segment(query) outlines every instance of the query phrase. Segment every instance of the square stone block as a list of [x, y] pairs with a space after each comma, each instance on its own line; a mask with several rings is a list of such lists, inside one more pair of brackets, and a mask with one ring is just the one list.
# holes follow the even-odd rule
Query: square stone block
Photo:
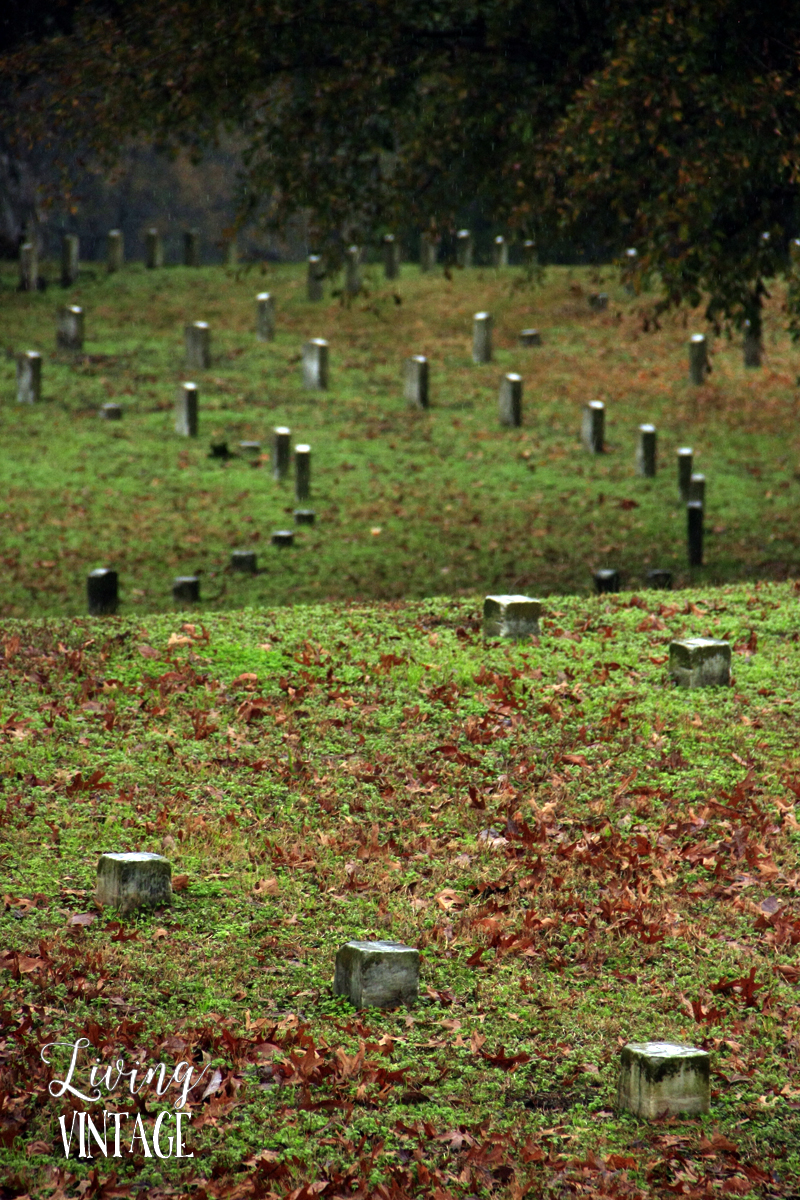
[[618, 1107], [645, 1118], [655, 1118], [663, 1115], [708, 1113], [710, 1097], [709, 1081], [710, 1065], [709, 1054], [701, 1049], [677, 1043], [663, 1042], [648, 1042], [642, 1044], [630, 1043], [621, 1050], [621, 1066], [618, 1089]]
[[543, 601], [522, 595], [491, 595], [484, 599], [483, 630], [485, 637], [501, 637], [522, 638], [532, 635], [539, 636], [539, 620]]
[[351, 941], [342, 946], [337, 953], [333, 986], [334, 994], [347, 996], [357, 1009], [368, 1007], [385, 1008], [416, 1001], [419, 984], [419, 950], [398, 943], [383, 941]]
[[156, 907], [170, 903], [172, 894], [170, 861], [160, 855], [146, 852], [106, 853], [99, 858], [97, 872], [96, 899], [101, 906], [117, 907], [124, 913], [140, 907]]
[[669, 648], [669, 673], [680, 687], [691, 688], [713, 686], [728, 686], [730, 682], [731, 648], [728, 642], [720, 640], [701, 638], [672, 641]]

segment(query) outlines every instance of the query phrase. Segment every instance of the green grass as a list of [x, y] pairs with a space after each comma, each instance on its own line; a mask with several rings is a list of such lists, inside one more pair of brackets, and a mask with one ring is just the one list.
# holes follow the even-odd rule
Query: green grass
[[[543, 285], [526, 284], [518, 269], [426, 275], [407, 265], [395, 288], [367, 269], [369, 292], [347, 307], [334, 298], [314, 306], [304, 299], [304, 267], [287, 265], [239, 270], [172, 268], [153, 273], [136, 264], [109, 278], [98, 264], [72, 289], [20, 295], [8, 270], [0, 297], [6, 355], [0, 370], [2, 616], [77, 615], [85, 610], [85, 575], [97, 564], [118, 568], [125, 613], [170, 611], [172, 577], [197, 571], [202, 577], [202, 610], [347, 599], [396, 599], [500, 589], [586, 593], [593, 568], [614, 565], [637, 587], [649, 567], [668, 567], [686, 584], [792, 576], [798, 572], [796, 354], [782, 330], [780, 287], [776, 286], [766, 320], [766, 366], [746, 373], [738, 344], [717, 340], [710, 382], [698, 390], [687, 383], [686, 338], [703, 323], [699, 312], [663, 319], [662, 329], [643, 332], [650, 296], [631, 297], [616, 285], [611, 270], [548, 268]], [[259, 440], [268, 459], [272, 426], [284, 423], [312, 446], [314, 529], [300, 529], [292, 552], [270, 546], [271, 531], [292, 524], [293, 485], [273, 483], [267, 460], [256, 469], [239, 458], [223, 464], [207, 456], [211, 440]], [[183, 326], [196, 318], [211, 322], [214, 366], [201, 374], [201, 431], [196, 442], [173, 433], [174, 388], [183, 378]], [[693, 444], [696, 469], [707, 475], [706, 567], [692, 574], [686, 566], [685, 515], [676, 495], [675, 448]], [[299, 349], [311, 335], [331, 340], [331, 389], [326, 393], [307, 393], [300, 387]], [[408, 411], [401, 396], [401, 363], [419, 351], [431, 357], [432, 409], [426, 414]], [[31, 409], [15, 402], [14, 355], [31, 347], [44, 352], [44, 401]], [[86, 354], [77, 358], [53, 349], [56, 309], [67, 300], [86, 309]], [[608, 453], [594, 460], [580, 448], [580, 406], [596, 397], [606, 401]], [[513, 368], [525, 377], [522, 430], [502, 429], [496, 417], [500, 375]], [[659, 426], [660, 472], [654, 481], [634, 475], [635, 429], [645, 420]], [[495, 362], [475, 367], [470, 356], [472, 314], [486, 308], [495, 315]], [[277, 297], [278, 333], [270, 345], [255, 340], [255, 292], [266, 287]], [[251, 579], [229, 573], [229, 554], [237, 546], [258, 550], [260, 573]], [[603, 286], [612, 296], [607, 313], [589, 312], [587, 291]], [[520, 349], [518, 331], [533, 324], [543, 330], [542, 348]], [[98, 408], [112, 398], [126, 408], [122, 423], [99, 421]]]
[[[539, 642], [483, 643], [476, 597], [115, 618], [3, 622], [0, 727], [3, 749], [0, 801], [4, 906], [0, 922], [0, 1134], [6, 1196], [264, 1196], [536, 1196], [796, 1196], [800, 1175], [798, 821], [797, 691], [800, 680], [800, 598], [792, 584], [756, 583], [680, 593], [550, 598]], [[65, 1163], [56, 1120], [71, 1107], [49, 1096], [40, 1045], [86, 1035], [101, 1061], [189, 1061], [219, 1071], [215, 1093], [191, 1098], [190, 1160], [123, 1159]], [[709, 1117], [644, 1123], [614, 1110], [617, 1061], [624, 1041], [667, 1037], [699, 1043], [712, 1051], [712, 1110]], [[382, 935], [422, 949], [422, 993], [413, 1010], [353, 1012], [330, 988], [335, 950], [347, 938]], [[161, 850], [188, 879], [169, 910], [117, 920], [91, 901], [97, 854], [109, 850]], [[680, 693], [666, 679], [668, 640], [679, 634], [727, 636], [735, 646], [732, 688]], [[162, 1105], [146, 1096], [146, 1128]]]

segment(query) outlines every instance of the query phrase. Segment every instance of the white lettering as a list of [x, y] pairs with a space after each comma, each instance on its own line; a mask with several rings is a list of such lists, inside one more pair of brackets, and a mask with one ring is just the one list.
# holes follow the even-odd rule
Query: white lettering
[[82, 1049], [90, 1045], [89, 1038], [79, 1038], [74, 1044], [65, 1042], [57, 1042], [49, 1043], [42, 1047], [40, 1054], [43, 1061], [49, 1064], [50, 1060], [45, 1055], [45, 1051], [54, 1046], [72, 1047], [72, 1056], [70, 1066], [65, 1080], [52, 1079], [49, 1085], [49, 1091], [51, 1095], [57, 1098], [68, 1092], [90, 1103], [95, 1102], [101, 1098], [101, 1094], [98, 1088], [92, 1095], [85, 1094], [70, 1086], [79, 1054]]
[[61, 1130], [62, 1139], [64, 1147], [65, 1157], [69, 1158], [70, 1154], [71, 1140], [74, 1130], [75, 1119], [78, 1114], [74, 1112], [70, 1129], [69, 1140], [66, 1135], [65, 1118], [63, 1115], [59, 1118], [59, 1123]]
[[95, 1126], [90, 1114], [86, 1114], [88, 1156], [91, 1157], [91, 1136], [94, 1136], [98, 1147], [104, 1157], [107, 1157], [107, 1132], [106, 1128], [107, 1114], [104, 1110], [103, 1119], [104, 1135], [102, 1141], [98, 1130]]
[[163, 1159], [172, 1157], [173, 1138], [170, 1134], [168, 1141], [170, 1145], [166, 1154], [161, 1151], [159, 1138], [162, 1121], [165, 1119], [169, 1120], [172, 1114], [167, 1110], [163, 1110], [159, 1115], [156, 1121], [153, 1133], [153, 1147], [157, 1156]]
[[[142, 1142], [144, 1157], [152, 1157], [152, 1153], [149, 1148], [144, 1127], [142, 1120], [141, 1114], [137, 1114], [130, 1147], [130, 1154], [134, 1153], [134, 1142], [138, 1137]], [[138, 1129], [141, 1131], [138, 1135], [136, 1131]]]
[[194, 1153], [188, 1154], [183, 1154], [181, 1137], [182, 1133], [181, 1126], [181, 1120], [185, 1117], [191, 1120], [191, 1113], [176, 1112], [177, 1136], [176, 1157], [194, 1158]]
[[128, 1113], [114, 1112], [107, 1114], [115, 1120], [115, 1144], [114, 1157], [121, 1157], [120, 1134], [120, 1121], [123, 1119], [127, 1119], [129, 1115]]

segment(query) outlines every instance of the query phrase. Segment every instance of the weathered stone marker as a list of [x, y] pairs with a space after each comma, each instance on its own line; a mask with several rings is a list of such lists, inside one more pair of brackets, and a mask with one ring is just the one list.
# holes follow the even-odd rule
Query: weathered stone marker
[[361, 269], [361, 248], [356, 245], [350, 245], [345, 253], [345, 290], [348, 295], [355, 296], [360, 292], [362, 286]]
[[655, 477], [656, 473], [657, 430], [653, 424], [644, 424], [639, 426], [639, 434], [636, 453], [636, 469], [638, 474], [645, 477]]
[[122, 269], [124, 262], [124, 237], [121, 230], [110, 230], [107, 236], [106, 257], [106, 264], [108, 273], [113, 273]]
[[258, 293], [256, 298], [257, 304], [257, 340], [266, 342], [274, 340], [275, 334], [275, 310], [274, 297], [268, 292]]
[[592, 293], [589, 297], [589, 306], [594, 311], [605, 311], [608, 306], [608, 294], [603, 292], [598, 293]]
[[493, 247], [493, 266], [497, 269], [503, 268], [508, 266], [508, 244], [502, 235], [498, 235], [494, 240]]
[[669, 590], [672, 588], [672, 583], [673, 579], [671, 571], [664, 569], [654, 569], [647, 572], [647, 586], [652, 589]]
[[41, 401], [42, 355], [35, 351], [28, 351], [18, 356], [16, 365], [17, 399], [18, 403], [32, 403]]
[[523, 381], [520, 375], [513, 373], [507, 373], [501, 381], [499, 396], [499, 415], [500, 423], [506, 426], [518, 428], [522, 423], [522, 403]]
[[235, 235], [224, 242], [224, 258], [226, 267], [233, 268], [237, 266], [239, 258], [239, 251], [238, 242]]
[[239, 442], [239, 451], [241, 456], [251, 461], [255, 466], [259, 462], [261, 453], [261, 443], [258, 441], [246, 440]]
[[307, 288], [307, 300], [316, 302], [323, 300], [323, 284], [324, 272], [320, 255], [310, 255], [308, 259]]
[[616, 593], [620, 591], [621, 583], [620, 575], [618, 570], [609, 568], [597, 570], [594, 574], [595, 589], [597, 594]]
[[410, 406], [426, 410], [429, 406], [429, 366], [428, 359], [420, 354], [406, 360], [404, 366], [404, 398]]
[[164, 261], [163, 240], [159, 232], [156, 228], [151, 228], [146, 231], [145, 238], [145, 265], [147, 269], [157, 269], [163, 267]]
[[257, 572], [257, 563], [256, 552], [249, 550], [235, 550], [231, 552], [230, 561], [230, 565], [232, 570], [253, 574]]
[[439, 240], [435, 235], [430, 233], [423, 233], [421, 236], [420, 251], [420, 267], [422, 272], [427, 272], [436, 268], [438, 256]]
[[272, 459], [273, 479], [278, 482], [282, 481], [289, 472], [291, 455], [290, 441], [291, 431], [289, 427], [279, 426], [273, 428], [273, 438]]
[[466, 269], [472, 267], [473, 257], [473, 240], [471, 230], [463, 229], [456, 234], [456, 260], [458, 267]]
[[743, 328], [743, 360], [745, 368], [756, 368], [761, 366], [762, 360], [763, 344], [759, 333], [755, 331], [751, 321], [745, 320]]
[[35, 242], [29, 241], [21, 244], [19, 261], [20, 269], [20, 277], [19, 290], [24, 291], [36, 291], [38, 287], [38, 252]]
[[79, 236], [72, 234], [66, 234], [62, 236], [61, 247], [61, 287], [70, 287], [77, 281], [79, 274]]
[[583, 407], [582, 428], [581, 434], [583, 445], [591, 454], [603, 454], [604, 447], [605, 405], [601, 401], [591, 401]]
[[521, 346], [525, 347], [542, 346], [542, 341], [540, 331], [536, 329], [524, 329], [519, 336], [519, 342]]
[[523, 265], [527, 268], [531, 268], [535, 266], [537, 261], [536, 244], [533, 239], [526, 239], [522, 245], [522, 259]]
[[63, 308], [59, 311], [57, 323], [56, 342], [59, 348], [76, 352], [83, 352], [85, 326], [84, 319], [84, 310], [79, 306], [71, 305]]
[[389, 1008], [401, 1004], [413, 1003], [417, 999], [419, 984], [419, 950], [398, 943], [386, 941], [352, 941], [343, 945], [337, 952], [333, 985], [333, 994], [346, 996], [357, 1010], [368, 1007]]
[[231, 456], [230, 453], [227, 441], [215, 443], [210, 443], [210, 448], [209, 457], [216, 458], [222, 460], [226, 460]]
[[618, 1088], [618, 1107], [647, 1120], [667, 1115], [708, 1113], [710, 1101], [710, 1059], [707, 1051], [691, 1046], [667, 1042], [649, 1042], [644, 1044], [630, 1043], [621, 1050], [620, 1074]]
[[183, 234], [183, 264], [188, 267], [200, 267], [200, 237], [198, 231], [194, 230], [185, 230]]
[[705, 504], [706, 479], [703, 474], [693, 473], [690, 476], [687, 497], [688, 501], [698, 501], [702, 504]]
[[678, 478], [678, 488], [681, 498], [685, 501], [689, 499], [689, 492], [692, 474], [693, 458], [693, 449], [689, 447], [680, 447], [677, 452]]
[[99, 414], [102, 419], [114, 421], [121, 420], [123, 416], [123, 410], [121, 405], [116, 402], [106, 402], [100, 407]]
[[315, 510], [309, 509], [298, 509], [300, 508], [294, 510], [294, 517], [296, 525], [314, 525], [315, 521]]
[[198, 576], [194, 575], [190, 576], [180, 576], [175, 578], [172, 585], [172, 595], [174, 601], [192, 603], [200, 601], [200, 580]]
[[693, 334], [688, 344], [689, 352], [689, 377], [691, 383], [698, 386], [703, 384], [709, 371], [706, 336], [702, 334]]
[[479, 364], [489, 363], [492, 359], [492, 315], [486, 312], [479, 312], [474, 315], [472, 359], [474, 363]]
[[181, 436], [194, 437], [198, 436], [199, 412], [198, 402], [199, 394], [197, 384], [193, 382], [184, 382], [177, 388], [175, 404], [175, 432]]
[[118, 605], [118, 574], [115, 570], [107, 568], [98, 568], [91, 571], [87, 578], [87, 595], [88, 611], [90, 615], [104, 615], [116, 613]]
[[483, 633], [486, 638], [504, 637], [513, 638], [522, 638], [539, 635], [539, 622], [542, 606], [541, 600], [521, 595], [490, 595], [485, 597], [483, 612]]
[[294, 544], [294, 530], [276, 530], [272, 532], [271, 541], [273, 545], [284, 548], [292, 547]]
[[172, 894], [170, 861], [160, 855], [146, 852], [106, 853], [100, 856], [97, 869], [96, 900], [99, 905], [117, 908], [124, 913], [143, 907], [155, 908], [171, 903]]
[[398, 277], [400, 268], [400, 246], [394, 235], [389, 233], [385, 235], [382, 240], [384, 275], [386, 279], [394, 279]]
[[671, 642], [669, 648], [669, 674], [679, 687], [690, 688], [713, 686], [730, 686], [731, 646], [727, 641], [704, 638], [690, 638]]
[[315, 390], [324, 390], [328, 388], [328, 381], [329, 349], [327, 340], [316, 338], [304, 343], [302, 354], [302, 372], [303, 384], [305, 388]]
[[210, 328], [208, 323], [203, 321], [197, 321], [185, 327], [185, 344], [186, 364], [189, 369], [207, 369], [211, 364], [210, 341]]
[[686, 506], [687, 516], [687, 529], [688, 561], [690, 566], [698, 567], [703, 565], [704, 506], [700, 500], [689, 500]]
[[298, 502], [310, 499], [311, 485], [311, 447], [307, 444], [296, 444], [294, 453], [295, 475], [295, 495]]

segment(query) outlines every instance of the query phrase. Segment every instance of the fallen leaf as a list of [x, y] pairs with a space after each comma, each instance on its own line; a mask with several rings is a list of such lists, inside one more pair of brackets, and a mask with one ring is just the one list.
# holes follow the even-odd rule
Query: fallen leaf
[[92, 924], [97, 918], [97, 914], [87, 913], [80, 914], [76, 914], [70, 917], [67, 923], [70, 926], [86, 927]]
[[255, 885], [253, 889], [254, 893], [258, 895], [269, 895], [274, 896], [280, 894], [280, 889], [278, 881], [276, 877], [270, 877], [263, 880], [259, 880]]
[[188, 888], [189, 882], [189, 876], [186, 874], [180, 874], [172, 878], [172, 888], [173, 892], [179, 892], [184, 891]]

